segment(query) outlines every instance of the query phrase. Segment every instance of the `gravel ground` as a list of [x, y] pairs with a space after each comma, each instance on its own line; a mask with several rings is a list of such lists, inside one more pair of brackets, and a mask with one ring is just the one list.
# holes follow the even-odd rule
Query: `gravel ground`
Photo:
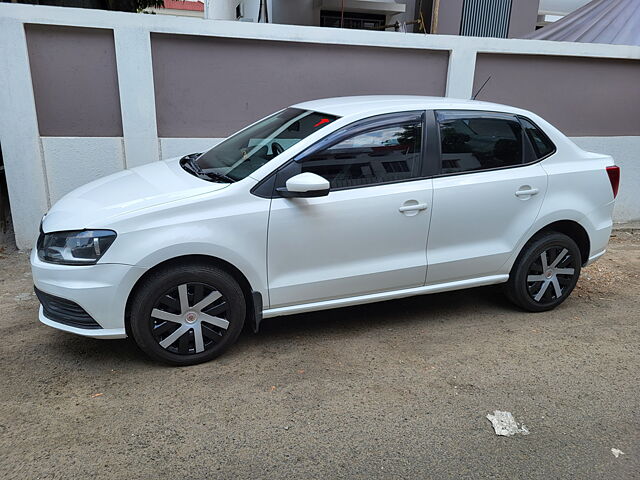
[[[5, 479], [72, 478], [146, 479], [263, 478], [476, 478], [613, 479], [640, 478], [640, 356], [639, 341], [640, 235], [619, 232], [604, 259], [587, 268], [571, 298], [553, 312], [538, 314], [519, 313], [502, 298], [499, 288], [482, 288], [267, 320], [258, 336], [245, 331], [236, 346], [219, 360], [195, 367], [171, 368], [151, 363], [128, 341], [100, 341], [68, 335], [39, 324], [26, 253], [7, 251], [0, 254], [0, 379], [0, 477]], [[485, 415], [496, 410], [508, 410], [531, 431], [528, 436], [497, 437]], [[616, 459], [612, 447], [626, 452]]]

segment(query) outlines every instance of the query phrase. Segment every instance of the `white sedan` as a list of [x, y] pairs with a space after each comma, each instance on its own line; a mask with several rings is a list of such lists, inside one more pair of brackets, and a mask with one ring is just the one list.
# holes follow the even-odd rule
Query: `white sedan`
[[492, 103], [417, 96], [373, 96], [326, 99], [297, 104], [256, 122], [203, 153], [149, 164], [96, 180], [64, 196], [43, 218], [40, 235], [31, 257], [36, 292], [41, 303], [39, 318], [43, 323], [65, 331], [97, 338], [133, 338], [143, 351], [155, 359], [177, 365], [195, 364], [215, 358], [234, 343], [246, 322], [256, 330], [264, 318], [504, 282], [507, 296], [519, 307], [534, 312], [552, 309], [569, 297], [583, 267], [604, 254], [612, 226], [612, 212], [620, 175], [611, 157], [583, 151], [550, 124], [531, 112]]

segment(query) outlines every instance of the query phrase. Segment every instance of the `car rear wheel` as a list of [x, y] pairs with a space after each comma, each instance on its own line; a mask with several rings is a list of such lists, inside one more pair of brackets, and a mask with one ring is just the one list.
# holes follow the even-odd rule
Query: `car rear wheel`
[[217, 357], [236, 341], [243, 327], [246, 309], [245, 299], [241, 288], [232, 276], [219, 268], [193, 264], [161, 270], [144, 279], [131, 303], [130, 329], [133, 337], [139, 347], [152, 358], [173, 365], [190, 365], [205, 362]]
[[571, 238], [563, 234], [555, 232], [550, 232], [534, 238], [524, 248], [513, 267], [508, 281], [505, 288], [507, 296], [512, 302], [526, 310], [536, 312], [551, 310], [559, 305], [568, 297], [575, 286], [579, 277], [582, 262], [579, 248]]

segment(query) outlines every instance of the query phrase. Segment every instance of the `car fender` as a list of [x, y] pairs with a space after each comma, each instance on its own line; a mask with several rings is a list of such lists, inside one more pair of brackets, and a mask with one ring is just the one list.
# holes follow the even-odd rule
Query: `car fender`
[[194, 255], [201, 255], [221, 260], [232, 265], [239, 270], [248, 281], [252, 289], [261, 293], [264, 299], [268, 298], [267, 293], [266, 282], [255, 267], [231, 249], [223, 246], [200, 242], [189, 242], [170, 245], [164, 247], [150, 253], [146, 256], [140, 259], [137, 265], [143, 267], [145, 272], [159, 265], [164, 262], [178, 258]]
[[530, 228], [520, 239], [516, 247], [509, 258], [501, 268], [499, 273], [509, 273], [518, 256], [524, 247], [535, 234], [549, 225], [559, 221], [573, 221], [581, 225], [587, 232], [590, 237], [590, 227], [589, 223], [585, 221], [585, 215], [577, 210], [569, 209], [562, 209], [564, 210], [551, 211], [537, 218]]

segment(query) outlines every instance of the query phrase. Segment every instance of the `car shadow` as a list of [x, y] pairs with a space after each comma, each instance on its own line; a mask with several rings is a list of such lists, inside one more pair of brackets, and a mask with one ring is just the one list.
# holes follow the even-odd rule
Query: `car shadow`
[[[223, 356], [240, 356], [254, 345], [266, 346], [271, 342], [277, 342], [290, 337], [328, 335], [346, 336], [373, 330], [396, 327], [415, 328], [439, 322], [465, 321], [471, 311], [518, 311], [503, 295], [499, 286], [489, 286], [399, 299], [341, 308], [263, 319], [257, 336], [247, 324], [235, 347]], [[60, 363], [81, 364], [86, 368], [92, 365], [116, 369], [138, 367], [142, 369], [153, 368], [172, 368], [150, 359], [137, 347], [132, 339], [112, 340], [100, 340], [57, 332], [49, 341], [56, 344], [55, 355]]]
[[79, 363], [84, 367], [93, 364], [101, 368], [108, 367], [116, 369], [124, 364], [128, 366], [137, 365], [147, 367], [160, 365], [149, 358], [140, 350], [132, 339], [128, 338], [124, 339], [104, 340], [78, 336], [61, 332], [56, 332], [56, 337], [50, 340], [56, 343], [57, 350], [59, 350], [58, 359], [61, 363]]
[[[471, 310], [508, 311], [518, 312], [519, 310], [509, 302], [503, 294], [500, 286], [487, 286], [469, 289], [424, 295], [327, 310], [263, 319], [257, 336], [260, 342], [290, 335], [316, 334], [325, 331], [336, 331], [346, 334], [350, 331], [388, 327], [422, 325], [435, 322], [463, 320]], [[251, 337], [254, 333], [246, 327], [240, 339]]]

